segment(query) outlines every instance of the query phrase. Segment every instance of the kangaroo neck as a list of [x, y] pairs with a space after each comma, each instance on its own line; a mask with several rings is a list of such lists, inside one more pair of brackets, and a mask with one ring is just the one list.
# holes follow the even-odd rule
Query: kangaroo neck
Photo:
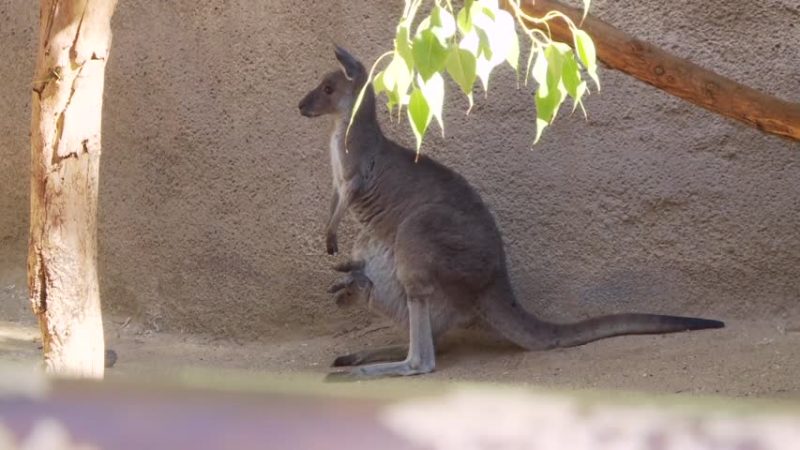
[[335, 131], [336, 147], [342, 159], [357, 158], [370, 155], [376, 151], [384, 139], [382, 131], [378, 123], [377, 118], [374, 92], [370, 84], [367, 89], [361, 104], [348, 131], [352, 109], [347, 110], [336, 118]]

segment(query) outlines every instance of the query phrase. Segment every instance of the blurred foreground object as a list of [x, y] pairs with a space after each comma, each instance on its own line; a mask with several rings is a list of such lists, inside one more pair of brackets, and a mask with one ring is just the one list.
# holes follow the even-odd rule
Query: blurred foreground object
[[4, 370], [0, 385], [0, 448], [7, 449], [228, 449], [424, 449], [447, 450], [532, 448], [550, 450], [627, 449], [755, 449], [764, 450], [792, 448], [800, 444], [800, 404], [765, 401], [610, 393], [559, 393], [490, 385], [468, 385], [400, 380], [346, 384], [321, 383], [317, 376], [294, 376], [290, 379], [240, 374], [236, 372], [181, 372], [168, 382], [46, 380], [42, 375]]

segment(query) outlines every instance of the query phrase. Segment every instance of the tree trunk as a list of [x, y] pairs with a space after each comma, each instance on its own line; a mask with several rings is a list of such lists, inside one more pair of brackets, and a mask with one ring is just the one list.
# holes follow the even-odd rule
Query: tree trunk
[[31, 204], [28, 267], [29, 297], [41, 329], [45, 367], [48, 372], [66, 376], [102, 378], [104, 371], [104, 342], [96, 263], [96, 220], [99, 166], [101, 149], [101, 116], [105, 66], [110, 44], [110, 22], [117, 0], [41, 0], [38, 55], [32, 95], [31, 151]]
[[[554, 0], [520, 0], [521, 8], [529, 16], [540, 17], [553, 10], [561, 12], [570, 17], [574, 23], [587, 32], [595, 42], [598, 59], [611, 68], [625, 73], [653, 86], [711, 111], [742, 122], [766, 132], [800, 141], [800, 104], [788, 102], [763, 93], [715, 73], [633, 37], [589, 15], [580, 25], [582, 10], [565, 6]], [[573, 39], [570, 29], [562, 19], [549, 20], [549, 30], [553, 39], [571, 44]], [[502, 5], [512, 13], [514, 9], [505, 1]]]

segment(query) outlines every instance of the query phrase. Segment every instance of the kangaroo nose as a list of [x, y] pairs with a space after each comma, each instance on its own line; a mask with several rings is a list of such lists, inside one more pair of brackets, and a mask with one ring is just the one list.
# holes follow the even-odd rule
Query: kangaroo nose
[[308, 117], [313, 117], [316, 115], [311, 111], [313, 111], [312, 100], [309, 96], [304, 97], [298, 105], [301, 115]]
[[307, 97], [302, 99], [298, 105], [301, 115], [308, 117], [309, 115], [308, 108], [308, 104], [309, 102]]

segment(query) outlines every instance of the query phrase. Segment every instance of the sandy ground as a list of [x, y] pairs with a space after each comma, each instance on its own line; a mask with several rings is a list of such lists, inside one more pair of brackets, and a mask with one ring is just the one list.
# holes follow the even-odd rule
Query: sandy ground
[[[632, 336], [613, 338], [575, 348], [542, 352], [524, 352], [477, 331], [457, 332], [443, 342], [436, 372], [425, 376], [429, 379], [501, 382], [564, 389], [626, 390], [665, 394], [693, 394], [744, 397], [764, 397], [800, 400], [800, 329], [761, 322], [729, 321], [726, 329], [657, 336]], [[130, 324], [107, 327], [108, 343], [120, 356], [116, 365], [106, 373], [108, 377], [155, 377], [188, 367], [233, 369], [281, 374], [312, 373], [323, 379], [335, 355], [402, 341], [402, 336], [387, 325], [373, 324], [366, 328], [344, 331], [332, 336], [288, 339], [270, 342], [241, 343], [138, 330]], [[35, 363], [39, 357], [37, 330], [33, 326], [0, 321], [0, 362]], [[407, 382], [413, 383], [422, 377], [410, 377]]]

